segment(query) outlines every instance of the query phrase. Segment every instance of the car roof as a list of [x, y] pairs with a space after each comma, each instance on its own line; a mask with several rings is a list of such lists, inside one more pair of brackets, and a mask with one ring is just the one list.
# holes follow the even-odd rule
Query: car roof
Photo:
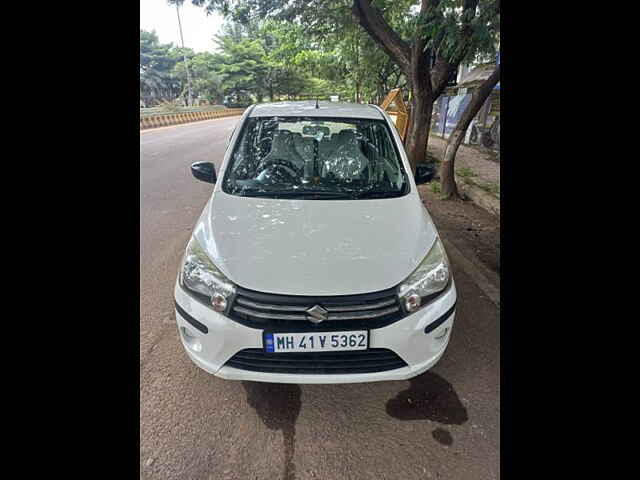
[[316, 100], [310, 101], [289, 101], [255, 104], [249, 115], [251, 117], [295, 116], [320, 117], [358, 118], [365, 119], [385, 119], [381, 113], [375, 106], [367, 104], [325, 101], [318, 101], [319, 108], [315, 108]]

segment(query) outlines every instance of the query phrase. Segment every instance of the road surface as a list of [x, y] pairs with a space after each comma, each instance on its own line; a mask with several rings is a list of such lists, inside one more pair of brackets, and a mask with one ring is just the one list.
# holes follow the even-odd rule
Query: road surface
[[140, 309], [140, 478], [173, 479], [484, 479], [499, 479], [500, 417], [499, 308], [481, 270], [474, 269], [473, 246], [460, 244], [454, 233], [440, 231], [445, 241], [460, 246], [449, 250], [459, 296], [453, 335], [444, 357], [432, 370], [409, 381], [338, 385], [289, 385], [228, 381], [209, 375], [192, 364], [181, 346], [173, 316], [173, 289], [179, 262], [193, 227], [213, 187], [192, 178], [188, 165], [196, 161], [213, 161], [218, 167], [230, 136], [239, 116], [143, 131], [140, 135]]

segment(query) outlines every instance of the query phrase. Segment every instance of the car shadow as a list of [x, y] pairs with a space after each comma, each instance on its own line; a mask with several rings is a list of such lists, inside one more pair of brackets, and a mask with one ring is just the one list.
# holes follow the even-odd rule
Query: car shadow
[[254, 409], [267, 428], [274, 430], [279, 430], [283, 431], [285, 456], [283, 480], [295, 480], [295, 465], [293, 461], [295, 449], [295, 426], [301, 407], [301, 389], [299, 385], [241, 381], [246, 391], [248, 404]]
[[[425, 419], [446, 425], [461, 425], [468, 420], [467, 411], [450, 383], [432, 371], [428, 371], [409, 380], [410, 384], [409, 388], [400, 392], [386, 403], [386, 411], [390, 416], [400, 420], [421, 420]], [[450, 445], [454, 442], [451, 435], [446, 429], [438, 428], [431, 433], [434, 439], [444, 445]]]

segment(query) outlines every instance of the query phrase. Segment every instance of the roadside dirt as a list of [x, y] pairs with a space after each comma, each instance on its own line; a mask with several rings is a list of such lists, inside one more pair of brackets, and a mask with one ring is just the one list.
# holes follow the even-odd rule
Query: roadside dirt
[[439, 199], [438, 194], [431, 192], [429, 185], [423, 185], [418, 188], [424, 204], [430, 213], [438, 229], [442, 234], [463, 244], [464, 249], [468, 251], [472, 250], [483, 265], [494, 272], [499, 273], [500, 231], [500, 219], [469, 201], [457, 200], [446, 201]]
[[[469, 146], [461, 145], [456, 155], [455, 165], [456, 171], [464, 169], [470, 169], [480, 181], [489, 182], [500, 186], [500, 164], [497, 160], [497, 156], [493, 153]], [[446, 145], [446, 141], [432, 134], [429, 139], [428, 150], [429, 156], [442, 161], [444, 150]]]

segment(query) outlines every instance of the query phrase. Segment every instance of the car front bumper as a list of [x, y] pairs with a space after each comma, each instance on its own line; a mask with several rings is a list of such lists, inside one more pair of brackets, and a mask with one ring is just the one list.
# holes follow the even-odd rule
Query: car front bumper
[[176, 306], [176, 319], [180, 338], [187, 353], [194, 363], [207, 372], [225, 379], [255, 381], [278, 383], [311, 384], [352, 383], [409, 379], [422, 373], [435, 365], [442, 356], [449, 341], [454, 319], [457, 294], [453, 280], [447, 291], [415, 313], [384, 327], [369, 330], [369, 347], [390, 349], [407, 363], [405, 367], [373, 373], [325, 374], [269, 373], [237, 369], [224, 364], [240, 350], [251, 348], [263, 348], [263, 330], [247, 327], [216, 312], [194, 299], [176, 283], [174, 291]]

